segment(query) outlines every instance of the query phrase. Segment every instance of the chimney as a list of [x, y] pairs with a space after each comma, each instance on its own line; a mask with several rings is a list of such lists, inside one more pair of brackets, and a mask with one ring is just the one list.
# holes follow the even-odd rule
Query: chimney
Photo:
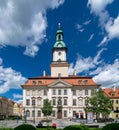
[[73, 72], [74, 77], [75, 76], [77, 75], [77, 71], [75, 69]]
[[112, 86], [112, 90], [115, 92], [116, 91], [116, 87], [114, 86]]
[[43, 74], [43, 76], [46, 76], [46, 71], [44, 69]]

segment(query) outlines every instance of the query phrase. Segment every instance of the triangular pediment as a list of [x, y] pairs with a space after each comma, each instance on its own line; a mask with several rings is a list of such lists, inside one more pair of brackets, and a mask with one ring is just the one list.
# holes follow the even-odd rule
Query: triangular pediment
[[60, 79], [48, 85], [50, 87], [71, 87], [72, 85], [63, 80]]

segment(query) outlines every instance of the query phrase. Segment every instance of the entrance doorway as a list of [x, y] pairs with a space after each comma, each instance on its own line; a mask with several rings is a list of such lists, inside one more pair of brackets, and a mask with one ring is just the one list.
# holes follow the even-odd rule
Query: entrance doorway
[[62, 119], [62, 110], [58, 110], [57, 113], [57, 119]]

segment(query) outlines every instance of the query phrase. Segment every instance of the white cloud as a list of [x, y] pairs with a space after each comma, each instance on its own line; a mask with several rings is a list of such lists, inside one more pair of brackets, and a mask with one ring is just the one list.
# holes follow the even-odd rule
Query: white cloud
[[104, 8], [108, 7], [106, 6], [110, 4], [115, 0], [88, 0], [87, 6], [90, 7], [91, 11], [91, 13], [93, 13], [97, 16], [99, 17], [99, 21], [101, 26], [104, 27], [105, 23], [108, 21], [109, 17], [109, 15], [106, 9]]
[[104, 12], [107, 5], [112, 3], [114, 0], [88, 0], [88, 4], [87, 5], [91, 8], [91, 12], [97, 14], [95, 15], [100, 15], [100, 14], [103, 10]]
[[94, 74], [98, 73], [97, 74], [97, 75], [93, 77], [95, 78], [93, 78], [95, 82], [96, 81], [98, 83], [102, 84], [103, 87], [110, 87], [114, 86], [119, 87], [119, 59], [116, 59], [113, 64], [105, 64], [104, 66], [97, 68], [97, 69]]
[[110, 17], [108, 11], [107, 12], [106, 7], [110, 4], [112, 4], [114, 0], [88, 0], [88, 7], [90, 7], [91, 11], [91, 13], [95, 13], [94, 14], [99, 17], [99, 24], [102, 26], [100, 27], [104, 29], [106, 33], [104, 37], [101, 42], [100, 42], [98, 46], [100, 46], [104, 45], [104, 44], [109, 42], [111, 40], [116, 38], [119, 39], [119, 16], [116, 17], [118, 18], [114, 18]]
[[85, 72], [91, 69], [96, 67], [96, 65], [100, 64], [104, 61], [100, 60], [100, 56], [101, 54], [105, 49], [106, 48], [102, 49], [99, 51], [98, 52], [96, 56], [94, 58], [90, 57], [85, 58], [79, 55], [78, 56], [77, 60], [75, 64], [75, 66], [72, 62], [70, 65], [69, 70], [69, 74], [72, 74], [75, 69], [77, 71], [77, 73], [84, 72]]
[[[1, 62], [0, 67], [0, 94], [1, 94], [5, 93], [11, 89], [21, 89], [21, 85], [26, 81], [26, 78], [21, 75], [21, 73], [17, 72], [11, 68], [4, 68], [2, 64], [2, 62]], [[2, 61], [1, 57], [0, 60], [0, 61]]]
[[5, 0], [3, 3], [3, 0], [1, 0], [0, 9], [0, 46], [4, 47], [4, 46], [8, 45], [13, 46], [21, 46], [26, 47], [26, 51], [23, 53], [30, 56], [35, 56], [37, 52], [39, 49], [39, 45], [43, 42], [46, 29], [47, 25], [46, 13], [47, 9], [54, 9], [58, 7], [59, 5], [63, 4], [64, 0], [30, 0], [26, 1], [22, 0]]
[[18, 94], [14, 93], [13, 96], [14, 99], [18, 99], [23, 97], [23, 95]]
[[88, 25], [91, 21], [92, 20], [88, 20], [84, 22], [83, 25]]
[[95, 34], [91, 34], [88, 40], [89, 43], [92, 39], [93, 39], [94, 35]]
[[105, 36], [102, 41], [98, 44], [98, 48], [99, 47], [108, 42], [108, 40], [109, 40], [107, 36]]
[[83, 25], [77, 24], [76, 25], [76, 29], [81, 32], [85, 31], [83, 30], [85, 29], [81, 26]]
[[23, 104], [23, 100], [22, 99], [14, 100], [13, 98], [13, 101], [19, 104]]
[[110, 19], [105, 25], [105, 29], [107, 34], [103, 39], [98, 46], [101, 46], [113, 39], [115, 39], [113, 38], [119, 39], [119, 16], [116, 17], [118, 18], [112, 19], [114, 18], [110, 18]]
[[119, 16], [116, 16], [118, 17], [114, 19], [110, 19], [110, 21], [108, 21], [105, 27], [106, 30], [108, 34], [109, 39], [118, 38], [119, 40]]

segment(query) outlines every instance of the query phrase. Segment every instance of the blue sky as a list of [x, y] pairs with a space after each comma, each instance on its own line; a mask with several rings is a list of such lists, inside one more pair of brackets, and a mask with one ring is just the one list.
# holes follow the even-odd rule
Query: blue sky
[[15, 101], [22, 101], [22, 91], [21, 86], [28, 78], [33, 77], [42, 76], [44, 70], [46, 70], [46, 74], [50, 76], [50, 64], [52, 60], [52, 48], [55, 42], [55, 34], [57, 29], [58, 23], [61, 23], [61, 27], [64, 33], [64, 41], [68, 49], [67, 58], [70, 65], [69, 74], [72, 74], [73, 70], [77, 70], [77, 74], [81, 76], [92, 76], [94, 81], [102, 85], [102, 87], [110, 87], [114, 86], [119, 87], [119, 7], [119, 0], [58, 0], [30, 0], [26, 1], [22, 0], [0, 0], [0, 96], [5, 96], [11, 98]]

